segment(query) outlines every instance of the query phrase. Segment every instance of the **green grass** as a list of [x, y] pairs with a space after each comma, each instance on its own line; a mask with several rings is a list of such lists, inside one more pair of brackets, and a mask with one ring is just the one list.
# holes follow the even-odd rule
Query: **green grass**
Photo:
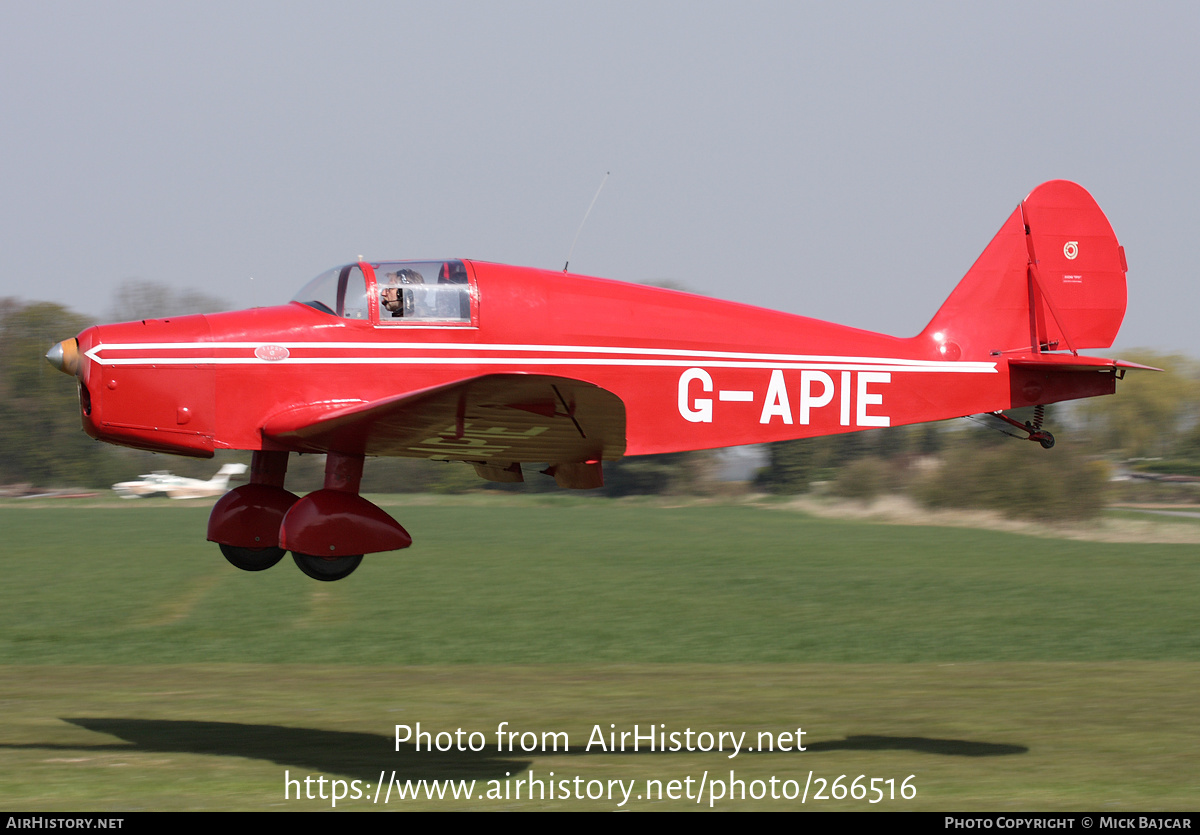
[[[511, 793], [522, 779], [636, 780], [716, 777], [751, 780], [853, 777], [913, 778], [917, 797], [872, 805], [864, 801], [720, 801], [715, 808], [773, 809], [1073, 810], [1195, 810], [1200, 772], [1197, 758], [1200, 670], [1196, 664], [1126, 662], [1109, 664], [1017, 664], [554, 665], [446, 665], [429, 667], [280, 665], [7, 667], [0, 691], [4, 712], [0, 745], [0, 797], [8, 810], [331, 809], [331, 800], [284, 800], [284, 774], [377, 783], [381, 770], [405, 780], [475, 779], [483, 791], [492, 779]], [[593, 727], [629, 729], [635, 724], [710, 731], [803, 731], [807, 751], [782, 753], [605, 753], [584, 751]], [[487, 749], [476, 753], [395, 750], [394, 725], [419, 723], [432, 732], [462, 729], [486, 734]], [[344, 801], [338, 809], [471, 808], [614, 809], [611, 801], [393, 801], [389, 805]], [[567, 731], [570, 751], [496, 752], [494, 733], [500, 722], [517, 731]], [[625, 809], [697, 809], [694, 800], [651, 802], [643, 798]]]
[[358, 664], [517, 663], [701, 663], [1200, 660], [1200, 609], [1194, 604], [1200, 569], [1195, 546], [1083, 543], [964, 529], [908, 527], [823, 520], [747, 506], [660, 507], [599, 501], [552, 504], [509, 502], [500, 505], [444, 504], [395, 509], [416, 540], [408, 551], [367, 557], [357, 574], [334, 584], [311, 582], [287, 560], [265, 573], [244, 573], [229, 567], [203, 535], [208, 508], [145, 504], [119, 507], [0, 508], [6, 583], [0, 621], [0, 663], [177, 663], [220, 662]]
[[[402, 498], [387, 503], [416, 539], [409, 551], [371, 557], [347, 580], [327, 585], [306, 579], [288, 560], [262, 574], [239, 573], [203, 540], [208, 507], [165, 501], [0, 503], [5, 584], [0, 614], [0, 805], [11, 810], [254, 809], [330, 808], [329, 801], [284, 801], [284, 772], [376, 783], [382, 769], [404, 778], [500, 780], [510, 793], [521, 778], [678, 779], [735, 773], [741, 779], [859, 776], [915, 780], [917, 798], [872, 807], [950, 810], [1194, 810], [1200, 791], [1200, 620], [1195, 603], [1200, 577], [1196, 546], [1083, 543], [983, 531], [818, 520], [775, 508], [613, 502], [554, 497]], [[614, 754], [581, 751], [594, 725], [755, 732], [805, 728], [807, 752]], [[488, 733], [488, 751], [448, 754], [395, 750], [393, 726], [417, 722], [434, 731], [460, 728]], [[493, 733], [504, 720], [513, 730], [568, 731], [571, 752], [496, 752]], [[612, 801], [475, 801], [465, 808], [614, 808]], [[717, 808], [799, 808], [799, 801], [718, 801]], [[642, 801], [625, 808], [697, 808], [693, 801]], [[866, 808], [866, 802], [813, 802], [807, 808]], [[407, 805], [456, 808], [450, 800]], [[339, 808], [376, 808], [361, 800]]]

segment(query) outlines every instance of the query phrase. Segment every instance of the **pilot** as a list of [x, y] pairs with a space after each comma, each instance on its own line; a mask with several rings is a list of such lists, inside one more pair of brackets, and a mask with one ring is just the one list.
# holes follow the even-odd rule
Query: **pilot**
[[423, 300], [423, 291], [415, 288], [410, 290], [405, 288], [412, 285], [424, 285], [424, 280], [421, 274], [411, 269], [402, 269], [385, 275], [389, 282], [380, 290], [381, 305], [395, 318], [416, 316], [419, 304]]

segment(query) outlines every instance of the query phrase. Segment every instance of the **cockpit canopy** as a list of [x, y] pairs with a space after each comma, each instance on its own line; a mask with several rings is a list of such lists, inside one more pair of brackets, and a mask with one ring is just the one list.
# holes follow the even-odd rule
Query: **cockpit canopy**
[[472, 323], [474, 293], [466, 266], [460, 260], [425, 261], [360, 262], [331, 269], [319, 275], [303, 287], [291, 300], [342, 318], [368, 321], [381, 325], [427, 324], [468, 325]]

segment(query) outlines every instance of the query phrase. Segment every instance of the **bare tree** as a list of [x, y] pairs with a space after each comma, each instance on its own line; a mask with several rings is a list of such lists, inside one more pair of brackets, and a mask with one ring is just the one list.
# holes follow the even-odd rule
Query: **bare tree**
[[230, 305], [223, 299], [190, 289], [179, 290], [161, 282], [142, 279], [127, 279], [120, 284], [114, 293], [112, 306], [105, 319], [110, 322], [216, 312], [230, 309]]

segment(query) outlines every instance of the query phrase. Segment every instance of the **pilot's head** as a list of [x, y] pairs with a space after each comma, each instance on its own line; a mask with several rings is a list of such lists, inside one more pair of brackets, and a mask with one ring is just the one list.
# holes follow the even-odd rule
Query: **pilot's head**
[[388, 283], [380, 289], [380, 297], [382, 306], [391, 313], [392, 317], [414, 316], [419, 290], [405, 288], [412, 285], [424, 285], [424, 280], [421, 274], [411, 269], [402, 269], [394, 272], [385, 274]]

